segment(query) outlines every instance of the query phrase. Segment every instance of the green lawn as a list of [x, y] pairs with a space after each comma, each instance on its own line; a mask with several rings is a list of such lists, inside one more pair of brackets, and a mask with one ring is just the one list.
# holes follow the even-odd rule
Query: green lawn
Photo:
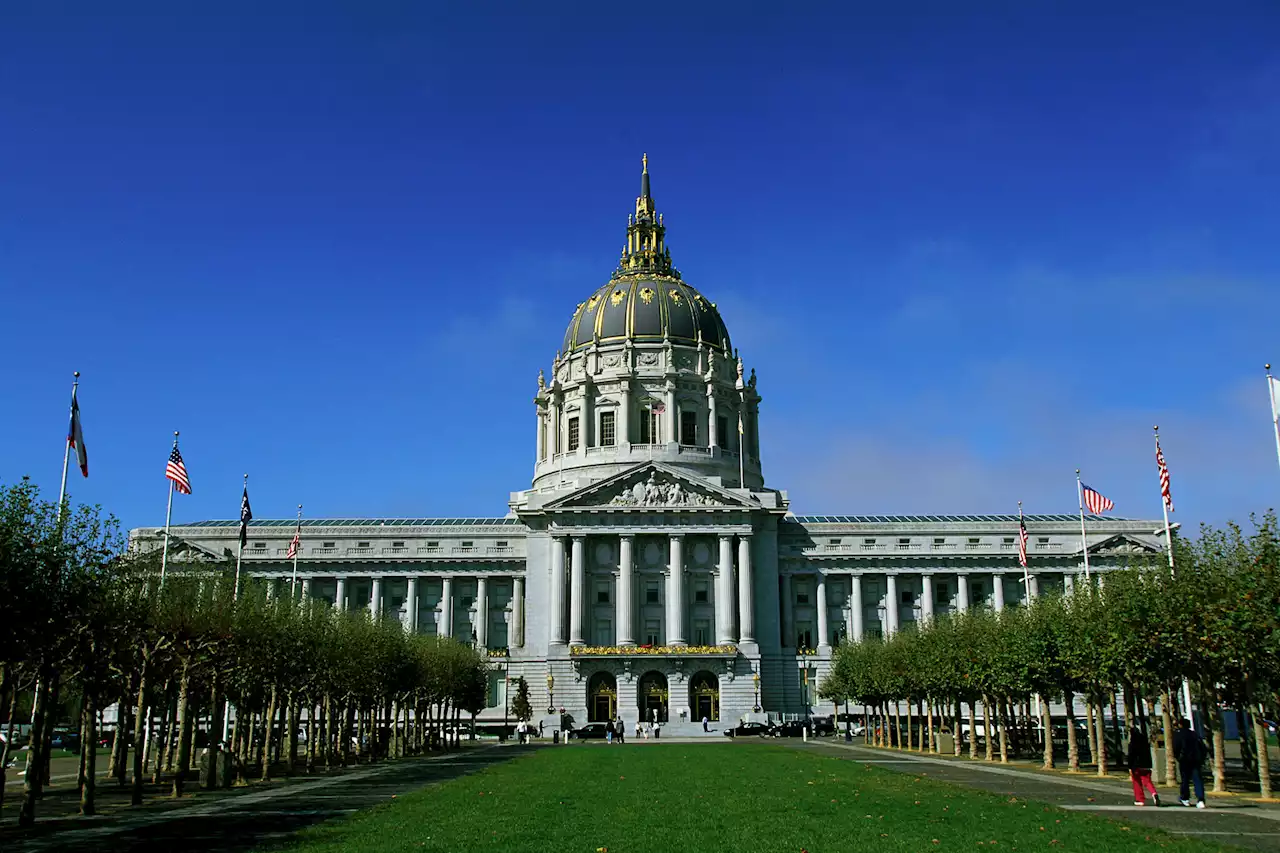
[[303, 851], [483, 851], [550, 853], [658, 851], [684, 853], [825, 853], [829, 851], [1042, 850], [1138, 851], [1164, 847], [1191, 852], [1223, 849], [1136, 826], [1132, 830], [1118, 823], [856, 764], [763, 744], [606, 746], [591, 744], [547, 749], [476, 774], [400, 797], [394, 803], [306, 830], [289, 849]]

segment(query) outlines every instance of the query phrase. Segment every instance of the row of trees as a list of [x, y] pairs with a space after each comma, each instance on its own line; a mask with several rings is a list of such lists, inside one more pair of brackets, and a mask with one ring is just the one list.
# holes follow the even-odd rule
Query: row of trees
[[27, 480], [0, 491], [0, 693], [8, 733], [0, 762], [10, 759], [18, 720], [32, 720], [20, 824], [31, 824], [48, 778], [50, 744], [60, 709], [72, 708], [84, 744], [79, 777], [82, 814], [94, 813], [99, 709], [117, 703], [121, 716], [112, 744], [108, 776], [131, 786], [132, 802], [141, 803], [144, 781], [171, 774], [173, 796], [179, 796], [201, 762], [194, 757], [197, 740], [210, 745], [203, 785], [213, 786], [304, 766], [309, 770], [451, 746], [463, 713], [475, 715], [486, 706], [489, 661], [472, 647], [449, 640], [405, 634], [397, 620], [372, 621], [365, 613], [341, 614], [320, 601], [301, 602], [260, 582], [235, 584], [233, 559], [221, 564], [170, 562], [162, 583], [159, 552], [131, 553], [117, 523], [94, 507], [60, 507], [43, 500]]
[[[1245, 768], [1256, 771], [1263, 796], [1272, 793], [1265, 724], [1280, 707], [1280, 541], [1275, 514], [1268, 513], [1248, 535], [1234, 524], [1222, 529], [1202, 528], [1198, 540], [1175, 539], [1175, 568], [1170, 570], [1165, 556], [1136, 559], [1126, 570], [1095, 574], [1093, 584], [1077, 583], [1070, 594], [1041, 596], [1026, 606], [995, 613], [979, 610], [941, 618], [886, 640], [872, 639], [839, 647], [820, 692], [828, 700], [864, 704], [876, 719], [867, 737], [898, 745], [895, 732], [904, 732], [905, 746], [937, 751], [937, 730], [946, 725], [955, 734], [954, 752], [961, 755], [963, 732], [984, 732], [986, 760], [1007, 760], [1010, 749], [1042, 748], [1045, 768], [1054, 766], [1049, 702], [1065, 704], [1068, 763], [1079, 770], [1077, 710], [1082, 703], [1089, 748], [1102, 776], [1107, 772], [1107, 743], [1121, 743], [1120, 717], [1167, 739], [1175, 723], [1181, 683], [1187, 678], [1205, 725], [1211, 727], [1214, 789], [1225, 788], [1224, 714], [1248, 710], [1253, 735], [1240, 737]], [[1109, 708], [1114, 729], [1109, 739], [1103, 723]], [[978, 758], [976, 738], [969, 737], [969, 757]], [[1166, 772], [1173, 777], [1173, 756], [1166, 750]], [[1034, 704], [1040, 704], [1040, 719], [1031, 719]]]

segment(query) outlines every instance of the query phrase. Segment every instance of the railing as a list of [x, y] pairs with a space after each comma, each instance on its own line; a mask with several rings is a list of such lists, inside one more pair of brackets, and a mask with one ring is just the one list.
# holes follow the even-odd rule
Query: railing
[[373, 553], [372, 547], [348, 547], [345, 552], [349, 555], [361, 555]]
[[426, 553], [428, 554], [433, 553], [439, 553], [443, 550], [438, 546], [419, 546], [417, 549], [417, 553], [421, 554]]
[[679, 445], [679, 452], [697, 455], [711, 456], [712, 452], [710, 447], [704, 447], [693, 445], [685, 445]]
[[486, 553], [497, 554], [509, 554], [514, 552], [514, 547], [510, 546], [488, 546], [486, 549]]
[[847, 546], [840, 544], [831, 544], [829, 543], [822, 546], [822, 549], [826, 551], [841, 551], [846, 550]]
[[957, 546], [956, 543], [933, 543], [932, 548], [934, 550], [956, 550]]
[[1033, 547], [1037, 550], [1050, 550], [1056, 547], [1053, 543], [1041, 543], [1037, 542]]
[[408, 547], [400, 546], [393, 546], [389, 547], [381, 547], [381, 553], [386, 554], [397, 554], [406, 553], [409, 551]]
[[859, 546], [861, 551], [871, 551], [875, 550], [881, 546], [874, 544], [868, 544], [864, 543]]
[[1010, 542], [1000, 543], [1000, 550], [1009, 551], [1016, 550], [1016, 544]]
[[474, 546], [454, 546], [450, 549], [452, 553], [474, 553], [478, 552], [478, 548]]
[[917, 551], [922, 549], [921, 543], [897, 543], [896, 550], [906, 550]]
[[309, 550], [311, 554], [319, 555], [336, 554], [338, 550], [336, 547], [314, 547]]
[[965, 550], [970, 551], [977, 551], [982, 549], [984, 547], [979, 543], [965, 543]]

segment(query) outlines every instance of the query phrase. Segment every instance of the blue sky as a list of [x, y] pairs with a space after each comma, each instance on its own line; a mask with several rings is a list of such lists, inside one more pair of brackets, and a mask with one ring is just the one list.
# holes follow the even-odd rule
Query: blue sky
[[13, 1], [0, 14], [0, 482], [29, 474], [55, 497], [71, 372], [78, 369], [92, 477], [72, 480], [74, 499], [102, 504], [130, 526], [163, 523], [169, 434], [180, 428], [195, 494], [175, 499], [174, 521], [235, 516], [244, 471], [258, 516], [365, 516], [504, 515], [509, 492], [529, 485], [534, 451], [533, 397], [538, 369], [549, 366], [573, 310], [614, 268], [646, 151], [674, 260], [688, 281], [717, 302], [746, 363], [759, 374], [765, 477], [802, 513], [946, 513], [1074, 511], [1076, 467], [1128, 517], [1159, 517], [1151, 425], [1160, 423], [1183, 524], [1239, 518], [1274, 505], [1280, 479], [1261, 365], [1280, 356], [1274, 328], [1280, 277], [1280, 9], [1273, 2], [808, 4], [801, 14], [770, 5], [305, 3], [111, 4]]

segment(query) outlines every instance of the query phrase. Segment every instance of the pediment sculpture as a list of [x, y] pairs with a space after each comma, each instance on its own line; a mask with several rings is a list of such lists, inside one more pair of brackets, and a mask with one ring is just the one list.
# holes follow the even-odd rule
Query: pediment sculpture
[[709, 495], [687, 488], [677, 480], [657, 479], [656, 472], [650, 471], [648, 479], [636, 482], [632, 485], [624, 488], [608, 502], [610, 506], [725, 506], [723, 502]]

